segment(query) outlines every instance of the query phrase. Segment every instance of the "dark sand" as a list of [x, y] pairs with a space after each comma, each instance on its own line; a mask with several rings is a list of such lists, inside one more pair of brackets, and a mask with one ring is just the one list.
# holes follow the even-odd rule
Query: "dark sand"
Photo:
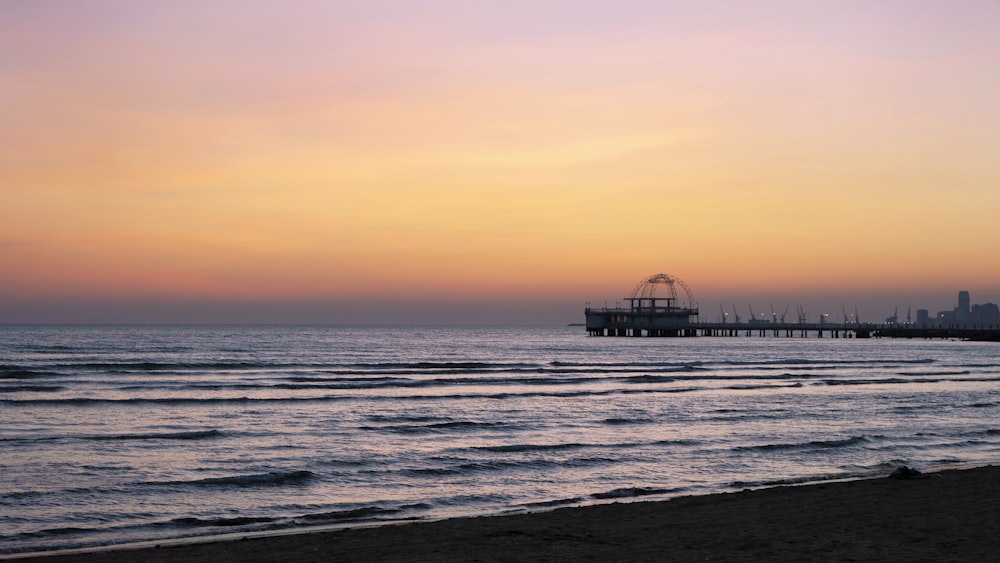
[[455, 519], [428, 522], [132, 550], [116, 550], [38, 558], [41, 562], [198, 562], [215, 563], [245, 561], [747, 561], [1000, 561], [1000, 466], [949, 471], [903, 480], [885, 478], [679, 498], [658, 502], [623, 503], [562, 509], [541, 513]]

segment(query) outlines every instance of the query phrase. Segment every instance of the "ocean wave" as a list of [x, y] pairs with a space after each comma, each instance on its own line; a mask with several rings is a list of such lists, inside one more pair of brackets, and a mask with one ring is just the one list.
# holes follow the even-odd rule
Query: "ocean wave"
[[421, 427], [434, 430], [447, 429], [457, 429], [480, 428], [493, 428], [507, 426], [507, 424], [502, 422], [486, 422], [464, 421], [452, 421], [448, 422], [444, 422], [431, 424]]
[[[361, 382], [371, 381], [373, 376], [383, 375], [391, 380], [396, 376], [506, 373], [511, 374], [574, 374], [584, 376], [590, 375], [692, 373], [728, 366], [786, 369], [833, 369], [846, 363], [838, 362], [831, 366], [825, 361], [778, 360], [758, 362], [721, 362], [710, 367], [703, 362], [551, 362], [547, 364], [468, 361], [440, 362], [323, 363], [298, 363], [233, 360], [229, 361], [177, 362], [148, 360], [144, 361], [58, 363], [47, 367], [73, 371], [96, 371], [108, 373], [235, 371], [266, 370], [285, 373], [299, 371], [340, 376], [328, 380], [333, 383], [354, 380]], [[24, 378], [58, 375], [57, 373], [13, 365], [0, 366], [0, 378]], [[312, 376], [293, 376], [286, 378], [291, 383], [311, 383], [325, 380]], [[524, 378], [521, 383], [533, 383], [538, 379]]]
[[44, 497], [57, 498], [75, 495], [84, 495], [88, 496], [97, 495], [101, 496], [120, 492], [123, 488], [118, 485], [107, 485], [105, 486], [90, 486], [46, 489], [40, 490], [34, 489], [0, 493], [0, 499], [7, 500], [18, 500]]
[[890, 409], [894, 412], [898, 412], [903, 413], [920, 411], [931, 410], [936, 410], [940, 409], [940, 406], [935, 404], [928, 404], [926, 405], [905, 405], [895, 406]]
[[399, 513], [402, 509], [380, 507], [376, 506], [365, 507], [346, 510], [307, 514], [296, 517], [296, 519], [309, 521], [314, 523], [317, 521], [329, 521], [333, 522], [352, 521], [368, 521], [377, 519], [382, 516]]
[[834, 480], [856, 478], [869, 475], [871, 472], [861, 472], [837, 474], [821, 474], [805, 476], [763, 480], [757, 481], [735, 481], [729, 484], [730, 488], [739, 489], [773, 487], [796, 485], [801, 485], [809, 483], [817, 483]]
[[528, 452], [539, 451], [551, 451], [586, 448], [594, 446], [581, 443], [564, 443], [560, 444], [520, 444], [493, 446], [474, 446], [470, 449], [502, 453]]
[[797, 382], [790, 384], [748, 384], [732, 385], [724, 387], [725, 389], [739, 391], [747, 391], [767, 389], [786, 389], [803, 387], [803, 383]]
[[317, 476], [312, 471], [302, 470], [297, 471], [279, 471], [257, 474], [241, 475], [209, 478], [185, 481], [151, 482], [145, 484], [154, 485], [172, 485], [226, 487], [224, 486], [245, 487], [293, 485], [303, 485]]
[[275, 518], [263, 517], [241, 516], [243, 517], [217, 518], [205, 519], [193, 517], [185, 517], [173, 519], [168, 522], [168, 525], [184, 527], [234, 527], [275, 522]]
[[781, 373], [753, 374], [740, 372], [735, 374], [723, 374], [715, 373], [704, 375], [681, 375], [673, 376], [672, 379], [680, 381], [783, 381], [829, 377], [829, 375], [823, 375], [807, 373]]
[[992, 442], [986, 440], [973, 439], [967, 440], [950, 443], [947, 445], [962, 448], [981, 446], [987, 444], [991, 444]]
[[22, 500], [40, 497], [46, 494], [45, 492], [33, 490], [27, 491], [19, 491], [4, 493], [0, 493], [0, 499], [7, 500]]
[[800, 378], [804, 376], [785, 375], [778, 378], [772, 375], [763, 376], [745, 375], [676, 375], [668, 376], [646, 373], [649, 370], [639, 370], [644, 372], [638, 375], [624, 375], [615, 372], [595, 371], [593, 375], [580, 375], [581, 371], [573, 371], [574, 376], [554, 376], [542, 374], [527, 376], [508, 375], [504, 376], [456, 377], [438, 378], [390, 377], [349, 377], [339, 378], [298, 376], [288, 379], [289, 383], [274, 384], [262, 383], [249, 385], [252, 387], [298, 389], [348, 389], [415, 388], [449, 386], [561, 386], [588, 384], [603, 382], [618, 382], [626, 384], [672, 383], [676, 381], [713, 381], [729, 379], [738, 380], [753, 379], [766, 380]]
[[627, 395], [652, 394], [675, 394], [701, 390], [701, 387], [684, 387], [686, 388], [648, 389], [617, 389], [587, 390], [560, 392], [538, 392], [516, 393], [502, 393], [482, 395], [466, 395], [459, 398], [469, 398], [478, 397], [496, 399], [543, 397], [564, 398], [588, 396]]
[[677, 380], [673, 377], [644, 374], [642, 375], [621, 378], [622, 381], [626, 383], [670, 383]]
[[616, 389], [586, 390], [559, 392], [500, 393], [483, 395], [466, 395], [459, 398], [470, 398], [479, 397], [493, 399], [528, 398], [535, 397], [542, 397], [565, 398], [591, 396], [628, 395], [659, 394], [678, 394], [702, 390], [704, 387], [685, 387], [681, 388], [664, 388]]
[[787, 450], [817, 449], [840, 448], [847, 447], [870, 442], [869, 436], [855, 436], [849, 438], [829, 440], [819, 440], [797, 443], [787, 443], [769, 444], [749, 446], [739, 446], [734, 448], [734, 450], [741, 451], [764, 451]]
[[619, 457], [590, 456], [561, 459], [541, 457], [530, 459], [501, 459], [473, 461], [469, 460], [441, 467], [411, 468], [400, 470], [405, 475], [421, 477], [429, 477], [467, 475], [474, 473], [503, 472], [523, 470], [532, 470], [574, 467], [589, 467], [615, 464], [624, 461]]
[[[389, 376], [343, 377], [307, 376], [299, 375], [285, 378], [283, 383], [274, 383], [267, 381], [247, 381], [220, 383], [208, 383], [192, 382], [171, 388], [201, 391], [210, 390], [243, 390], [266, 389], [299, 390], [361, 390], [398, 388], [403, 389], [411, 389], [451, 386], [533, 386], [556, 385], [564, 386], [590, 383], [607, 379], [590, 377], [457, 377], [424, 379], [411, 377]], [[162, 387], [161, 383], [153, 382], [119, 387], [124, 390], [156, 389]]]
[[451, 419], [441, 417], [422, 415], [411, 415], [401, 414], [399, 415], [365, 415], [365, 420], [377, 423], [432, 423], [446, 421], [450, 421]]
[[459, 468], [443, 467], [441, 468], [413, 468], [401, 470], [400, 473], [411, 476], [422, 477], [429, 476], [433, 477], [458, 475], [463, 473]]
[[64, 536], [76, 534], [80, 534], [92, 532], [98, 530], [97, 528], [88, 528], [67, 526], [65, 527], [50, 528], [18, 534], [19, 537], [24, 538], [46, 538]]
[[[798, 358], [778, 358], [762, 360], [729, 360], [673, 362], [587, 362], [553, 361], [549, 365], [554, 367], [595, 369], [608, 371], [660, 369], [682, 371], [698, 371], [706, 369], [717, 369], [721, 366], [730, 366], [742, 368], [753, 368], [765, 370], [770, 368], [799, 370], [804, 369], [826, 370], [857, 366], [923, 365], [935, 363], [939, 360], [932, 358], [901, 359], [884, 360], [880, 359], [842, 359], [828, 358], [820, 359]], [[996, 364], [971, 364], [963, 367], [990, 367]]]
[[63, 406], [134, 405], [155, 404], [159, 405], [238, 404], [295, 403], [353, 401], [432, 401], [482, 399], [503, 400], [543, 397], [554, 398], [594, 397], [617, 395], [678, 394], [700, 391], [705, 387], [683, 387], [617, 388], [583, 389], [560, 391], [540, 391], [481, 393], [477, 392], [428, 395], [422, 394], [386, 396], [379, 398], [369, 396], [331, 395], [260, 397], [237, 396], [231, 397], [134, 397], [122, 399], [75, 397], [56, 399], [39, 398], [25, 399], [0, 398], [0, 405], [19, 406], [26, 407], [44, 405]]
[[434, 507], [433, 505], [428, 503], [422, 502], [412, 503], [398, 506], [400, 511], [409, 510], [428, 510]]
[[161, 405], [236, 404], [275, 403], [326, 402], [348, 400], [353, 398], [348, 396], [318, 396], [296, 397], [241, 397], [136, 397], [124, 399], [110, 399], [78, 397], [59, 399], [0, 399], [0, 403], [12, 406], [35, 406], [39, 405], [72, 406], [123, 405], [135, 405], [156, 404]]
[[820, 360], [799, 358], [786, 358], [784, 359], [762, 360], [739, 360], [719, 361], [718, 365], [753, 366], [786, 365], [804, 365], [815, 364], [819, 366], [846, 366], [900, 364], [929, 364], [934, 363], [938, 360], [931, 358], [901, 359], [884, 360], [876, 359], [837, 359], [829, 358]]
[[356, 364], [357, 367], [379, 370], [422, 370], [445, 371], [461, 371], [529, 368], [534, 369], [541, 367], [537, 364], [488, 363], [477, 361], [458, 361], [456, 362], [402, 362], [366, 363]]
[[573, 497], [571, 498], [525, 503], [518, 505], [517, 506], [529, 509], [539, 509], [578, 504], [586, 501], [587, 497]]
[[967, 408], [989, 408], [998, 406], [1000, 403], [996, 402], [978, 402], [970, 404], [964, 406]]
[[472, 369], [492, 367], [496, 365], [482, 362], [468, 361], [466, 362], [424, 362], [402, 363], [383, 363], [357, 364], [363, 367], [380, 368], [387, 368], [430, 369]]
[[885, 378], [874, 378], [870, 379], [825, 379], [820, 383], [830, 386], [849, 386], [854, 385], [859, 386], [881, 384], [895, 384], [918, 383], [934, 383], [938, 380], [921, 379]]
[[305, 389], [347, 389], [354, 390], [396, 388], [424, 388], [448, 386], [529, 386], [552, 385], [569, 385], [594, 382], [595, 378], [511, 377], [444, 378], [421, 379], [393, 377], [373, 378], [353, 378], [340, 380], [335, 378], [311, 379], [299, 377], [296, 382], [273, 384], [264, 383], [258, 384], [246, 384], [244, 388], [290, 389], [294, 390]]
[[212, 430], [190, 431], [163, 433], [126, 434], [112, 435], [96, 435], [82, 437], [86, 440], [102, 441], [135, 440], [196, 440], [221, 437], [223, 434], [220, 430], [210, 429]]
[[79, 350], [83, 350], [84, 348], [76, 346], [62, 345], [47, 345], [26, 344], [22, 345], [17, 345], [13, 348], [35, 353], [56, 353]]
[[367, 383], [384, 382], [409, 381], [411, 378], [403, 378], [396, 376], [376, 376], [364, 374], [359, 375], [355, 372], [347, 372], [323, 371], [324, 374], [340, 374], [335, 377], [331, 377], [312, 375], [297, 375], [284, 378], [287, 381], [294, 383], [350, 383], [354, 382]]
[[[701, 390], [701, 387], [687, 387], [683, 388], [613, 389], [564, 391], [505, 392], [501, 393], [462, 393], [439, 395], [403, 395], [384, 398], [394, 402], [403, 401], [424, 401], [480, 399], [505, 400], [541, 397], [562, 398], [597, 396], [644, 394], [675, 394]], [[334, 397], [330, 399], [348, 399], [351, 397]]]
[[510, 429], [512, 425], [502, 422], [449, 421], [447, 422], [437, 422], [429, 424], [412, 425], [414, 424], [378, 426], [360, 426], [359, 430], [395, 433], [401, 434], [443, 433], [451, 431], [461, 431], [485, 429], [491, 429], [501, 427]]
[[556, 460], [538, 459], [529, 461], [511, 460], [502, 460], [471, 462], [461, 464], [456, 467], [456, 472], [461, 474], [487, 472], [515, 470], [520, 469], [540, 469], [568, 465], [576, 466], [591, 465], [595, 463], [562, 463]]
[[627, 365], [612, 367], [603, 365], [593, 366], [582, 365], [574, 368], [542, 368], [537, 372], [548, 374], [572, 374], [595, 375], [603, 375], [614, 376], [620, 374], [627, 374], [640, 373], [645, 374], [652, 373], [659, 374], [674, 373], [679, 374], [706, 371], [704, 368], [689, 366], [653, 366], [636, 364], [638, 365]]
[[593, 367], [597, 368], [620, 367], [653, 368], [658, 367], [684, 369], [695, 369], [705, 364], [701, 361], [685, 362], [582, 362], [560, 361], [552, 361], [549, 365], [557, 367]]
[[654, 445], [663, 446], [692, 446], [699, 445], [702, 443], [700, 440], [690, 439], [677, 439], [673, 440], [661, 440], [653, 442]]
[[218, 364], [207, 364], [199, 366], [195, 364], [171, 363], [145, 362], [97, 362], [93, 363], [65, 364], [60, 367], [69, 368], [86, 369], [118, 372], [119, 371], [162, 371], [173, 370], [196, 367], [201, 367], [211, 369], [218, 369], [225, 366]]
[[224, 435], [220, 430], [212, 430], [190, 431], [159, 433], [78, 435], [58, 435], [0, 438], [0, 442], [15, 442], [26, 443], [79, 440], [90, 441], [122, 441], [145, 440], [196, 440], [216, 438]]
[[848, 363], [853, 363], [849, 361], [823, 360], [818, 360], [795, 358], [780, 359], [762, 360], [724, 360], [717, 362], [718, 365], [741, 366], [775, 366], [788, 365], [792, 366], [797, 365], [826, 364], [837, 363], [835, 364]]
[[0, 393], [36, 392], [57, 392], [66, 389], [62, 386], [52, 385], [17, 385], [13, 386], [0, 386]]
[[[320, 395], [306, 396], [295, 391], [316, 391], [345, 392], [382, 389], [414, 390], [426, 388], [470, 388], [470, 392], [434, 395], [396, 395], [392, 400], [459, 399], [476, 398], [504, 399], [511, 398], [596, 396], [635, 393], [682, 393], [702, 389], [698, 387], [671, 387], [671, 383], [697, 384], [703, 382], [734, 382], [726, 388], [737, 391], [802, 387], [805, 381], [816, 380], [813, 384], [831, 386], [855, 386], [884, 384], [928, 384], [943, 381], [989, 382], [1000, 379], [979, 377], [955, 378], [969, 372], [953, 372], [950, 377], [934, 374], [925, 374], [913, 377], [833, 378], [816, 374], [738, 375], [659, 376], [648, 374], [625, 377], [608, 376], [602, 377], [506, 377], [413, 379], [409, 378], [351, 378], [340, 381], [329, 377], [314, 381], [297, 375], [295, 383], [274, 383], [267, 381], [251, 381], [195, 383], [157, 382], [122, 385], [116, 389], [141, 396], [118, 399], [96, 397], [34, 398], [17, 399], [11, 397], [0, 401], [35, 401], [45, 405], [54, 402], [79, 405], [109, 403], [135, 403], [144, 402], [165, 404], [270, 401], [324, 401], [357, 399], [352, 395]], [[65, 392], [69, 387], [62, 385], [0, 385], [0, 393], [29, 392]], [[205, 391], [232, 392], [285, 390], [289, 394], [266, 397], [250, 397], [207, 395]], [[140, 395], [158, 391], [199, 395], [162, 397]], [[484, 387], [506, 387], [512, 390], [480, 394]], [[562, 389], [531, 389], [540, 386], [557, 387]], [[599, 389], [593, 386], [603, 383]]]
[[646, 418], [622, 418], [615, 417], [611, 418], [607, 418], [601, 421], [600, 423], [614, 426], [625, 425], [633, 425], [648, 424], [656, 422], [652, 419]]
[[781, 410], [776, 410], [770, 413], [755, 411], [742, 412], [735, 414], [712, 416], [705, 417], [703, 420], [717, 422], [758, 422], [774, 420], [786, 420], [790, 418], [794, 418], [796, 415], [787, 411]]
[[150, 361], [128, 362], [97, 362], [63, 363], [53, 365], [59, 369], [92, 370], [115, 373], [128, 372], [164, 372], [185, 371], [230, 370], [235, 371], [265, 369], [290, 369], [306, 367], [298, 364], [255, 361], [235, 361], [189, 362], [166, 362]]
[[591, 498], [600, 500], [613, 499], [642, 497], [644, 496], [668, 494], [676, 491], [678, 489], [672, 489], [648, 487], [628, 487], [626, 488], [620, 488], [592, 494]]
[[19, 380], [45, 378], [60, 375], [56, 372], [35, 370], [23, 368], [15, 366], [4, 366], [0, 368], [0, 380]]

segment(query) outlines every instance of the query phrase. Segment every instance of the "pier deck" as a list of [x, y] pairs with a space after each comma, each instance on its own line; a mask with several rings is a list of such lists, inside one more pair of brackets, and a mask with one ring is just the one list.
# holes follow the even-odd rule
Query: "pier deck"
[[1000, 341], [1000, 326], [957, 325], [945, 326], [924, 326], [862, 323], [800, 323], [756, 321], [740, 323], [702, 322], [686, 314], [690, 310], [652, 310], [636, 308], [595, 309], [586, 308], [586, 331], [592, 336], [671, 337], [720, 336], [745, 336], [859, 338], [947, 338], [986, 341]]

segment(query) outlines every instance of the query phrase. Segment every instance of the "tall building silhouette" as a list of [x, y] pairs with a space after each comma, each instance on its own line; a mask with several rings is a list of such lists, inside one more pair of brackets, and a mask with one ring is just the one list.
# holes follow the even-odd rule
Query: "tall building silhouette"
[[956, 321], [961, 322], [965, 322], [969, 320], [971, 312], [970, 292], [964, 290], [959, 292], [958, 301], [958, 306], [955, 310]]

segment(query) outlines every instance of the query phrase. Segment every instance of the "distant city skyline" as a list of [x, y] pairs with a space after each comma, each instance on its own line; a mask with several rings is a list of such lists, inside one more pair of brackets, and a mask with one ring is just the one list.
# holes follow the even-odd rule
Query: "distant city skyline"
[[1000, 325], [1000, 307], [994, 302], [972, 304], [972, 299], [969, 291], [963, 290], [958, 292], [958, 304], [953, 309], [940, 311], [933, 315], [926, 309], [918, 309], [916, 323], [917, 325], [928, 326], [971, 325]]

